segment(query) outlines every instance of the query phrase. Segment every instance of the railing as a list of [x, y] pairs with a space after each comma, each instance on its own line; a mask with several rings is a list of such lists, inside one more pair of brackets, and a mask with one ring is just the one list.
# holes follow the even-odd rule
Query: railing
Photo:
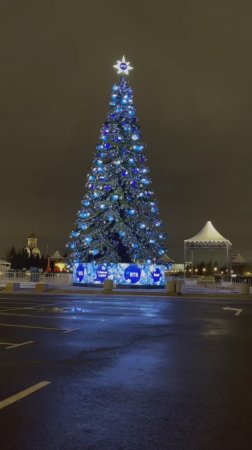
[[3, 284], [12, 282], [15, 283], [27, 284], [28, 283], [44, 283], [52, 285], [72, 285], [72, 273], [46, 273], [40, 272], [18, 271], [2, 271], [0, 274], [0, 283]]
[[213, 292], [217, 292], [242, 293], [243, 289], [243, 284], [248, 285], [248, 291], [252, 293], [252, 289], [251, 285], [250, 280], [238, 279], [232, 279], [231, 281], [221, 280], [219, 282], [215, 282], [215, 280], [210, 278], [210, 279], [205, 278], [203, 279], [197, 278], [195, 279], [185, 279], [184, 281], [182, 290], [185, 292], [193, 291], [191, 292], [201, 292], [205, 291], [208, 292], [212, 291]]
[[68, 285], [72, 284], [72, 273], [43, 273], [41, 278], [40, 281], [42, 282], [54, 284], [61, 284]]
[[184, 290], [191, 290], [198, 291], [207, 290], [205, 291], [213, 290], [217, 291], [218, 290], [226, 290], [224, 289], [232, 290], [233, 286], [232, 282], [226, 282], [224, 281], [220, 283], [217, 283], [210, 281], [211, 282], [204, 280], [204, 282], [197, 282], [197, 280], [187, 280], [183, 283], [184, 285]]

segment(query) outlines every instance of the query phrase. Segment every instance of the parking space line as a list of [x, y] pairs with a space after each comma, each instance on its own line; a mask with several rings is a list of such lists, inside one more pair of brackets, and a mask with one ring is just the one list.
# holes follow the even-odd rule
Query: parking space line
[[64, 333], [64, 334], [79, 330], [79, 328], [74, 328], [72, 329], [68, 329], [62, 332]]
[[33, 304], [37, 303], [33, 301], [27, 301], [18, 299], [16, 300], [8, 300], [4, 301], [0, 300], [0, 304], [16, 304], [14, 305], [18, 304], [22, 305], [23, 304], [27, 304], [27, 305], [35, 303]]
[[19, 344], [7, 342], [0, 342], [0, 345], [6, 345], [8, 346], [4, 348], [6, 349], [10, 349], [14, 348], [19, 347], [30, 344], [36, 342], [34, 341], [28, 341], [20, 343]]
[[7, 327], [20, 328], [37, 329], [47, 330], [54, 331], [59, 331], [64, 332], [69, 330], [64, 328], [50, 327], [39, 326], [29, 325], [11, 324], [0, 323], [0, 327]]
[[5, 306], [7, 307], [0, 307], [0, 312], [4, 312], [13, 311], [20, 310], [20, 308], [13, 307], [9, 307]]
[[[28, 314], [21, 314], [23, 313], [17, 314], [12, 314], [11, 312], [7, 311], [7, 313], [0, 311], [0, 317], [6, 316], [7, 317], [25, 317], [30, 318], [49, 319], [58, 319], [63, 320], [61, 319], [68, 320], [73, 320], [72, 316], [75, 316], [76, 314], [71, 313], [71, 315], [66, 315], [68, 314], [61, 312], [63, 313], [59, 316], [60, 315], [46, 315], [42, 312], [40, 315]], [[97, 320], [97, 318], [89, 317], [89, 315], [86, 315], [82, 317], [81, 320], [89, 320], [87, 321]]]
[[[11, 301], [1, 302], [0, 300], [0, 307], [8, 306], [13, 307], [19, 307], [23, 308], [27, 306], [28, 308], [31, 307], [48, 306], [46, 305], [53, 306], [57, 306], [57, 304], [55, 303], [49, 303], [45, 302], [41, 303], [35, 302], [26, 302], [22, 301], [18, 300], [20, 301]], [[12, 306], [13, 305], [15, 306]]]
[[48, 381], [42, 381], [16, 394], [9, 397], [4, 400], [0, 401], [0, 409], [2, 409], [16, 402], [17, 401], [22, 399], [43, 388], [52, 382]]

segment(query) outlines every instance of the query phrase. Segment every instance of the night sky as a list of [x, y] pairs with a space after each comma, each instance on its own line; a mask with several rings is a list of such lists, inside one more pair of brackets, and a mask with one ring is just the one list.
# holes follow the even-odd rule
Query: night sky
[[251, 208], [252, 138], [251, 128], [252, 112], [252, 30], [251, 26], [252, 6], [251, 1], [213, 0], [168, 1], [62, 0], [11, 0], [2, 0], [0, 10], [0, 39], [1, 59], [0, 82], [0, 125], [1, 129], [0, 196], [0, 254], [2, 258], [13, 243], [19, 248], [26, 244], [27, 234], [34, 233], [38, 236], [40, 251], [45, 252], [47, 243], [51, 254], [56, 249], [63, 253], [85, 190], [86, 176], [90, 169], [101, 126], [108, 112], [112, 84], [118, 80], [113, 64], [124, 54], [134, 67], [129, 76], [129, 81], [134, 91], [134, 99], [146, 149], [154, 190], [169, 237], [168, 241], [169, 255], [180, 262], [183, 254], [183, 240], [196, 234], [208, 220], [212, 220], [217, 230], [233, 243], [233, 251], [252, 259], [252, 212]]

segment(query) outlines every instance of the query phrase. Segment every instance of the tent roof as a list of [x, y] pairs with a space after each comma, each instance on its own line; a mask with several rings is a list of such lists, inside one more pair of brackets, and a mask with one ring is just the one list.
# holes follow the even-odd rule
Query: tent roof
[[167, 263], [174, 263], [174, 259], [173, 261], [166, 253], [164, 254], [163, 254], [161, 258], [160, 258], [162, 262]]
[[241, 254], [239, 253], [240, 254], [233, 255], [232, 258], [232, 263], [243, 264], [247, 262]]
[[184, 241], [186, 245], [190, 246], [213, 247], [231, 246], [232, 245], [230, 241], [224, 237], [216, 230], [211, 221], [207, 221], [204, 227], [193, 237]]
[[64, 259], [61, 254], [60, 254], [58, 250], [56, 250], [51, 256], [50, 258], [51, 260]]

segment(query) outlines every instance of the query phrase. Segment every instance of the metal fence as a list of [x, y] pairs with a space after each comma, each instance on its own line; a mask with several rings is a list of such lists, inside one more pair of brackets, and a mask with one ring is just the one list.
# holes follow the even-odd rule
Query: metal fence
[[44, 283], [52, 285], [72, 285], [72, 273], [46, 273], [40, 272], [18, 271], [2, 271], [0, 274], [0, 280], [1, 284], [9, 283], [13, 282], [14, 283], [26, 284], [30, 283], [34, 284], [35, 283]]
[[248, 285], [248, 292], [252, 292], [252, 289], [250, 280], [244, 279], [233, 279], [229, 281], [225, 280], [221, 280], [217, 282], [213, 279], [209, 279], [205, 278], [203, 279], [198, 278], [194, 279], [183, 279], [183, 292], [189, 291], [200, 292], [204, 291], [209, 292], [232, 292], [236, 293], [241, 292], [242, 294], [244, 285]]

